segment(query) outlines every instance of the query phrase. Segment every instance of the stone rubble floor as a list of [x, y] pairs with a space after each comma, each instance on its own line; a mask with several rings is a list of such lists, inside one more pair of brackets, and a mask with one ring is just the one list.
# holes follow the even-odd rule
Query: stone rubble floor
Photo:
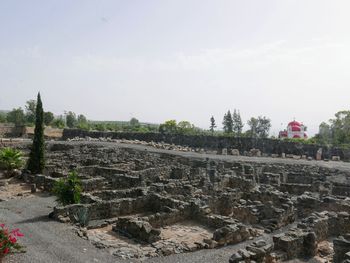
[[140, 244], [140, 242], [126, 237], [113, 231], [111, 225], [101, 228], [87, 230], [87, 236], [90, 241], [98, 246], [106, 248], [110, 251], [110, 253], [124, 259], [129, 258], [133, 258], [144, 259], [159, 256], [158, 252], [161, 250], [163, 255], [167, 253], [169, 254], [196, 251], [200, 246], [204, 246], [203, 239], [209, 239], [213, 236], [213, 231], [203, 226], [201, 226], [194, 222], [189, 221], [185, 221], [180, 223], [168, 226], [161, 227], [161, 240], [157, 241], [152, 244]]

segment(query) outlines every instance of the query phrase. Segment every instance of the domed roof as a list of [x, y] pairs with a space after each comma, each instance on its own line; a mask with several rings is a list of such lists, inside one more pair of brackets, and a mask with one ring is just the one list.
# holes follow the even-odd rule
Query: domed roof
[[300, 138], [300, 136], [298, 135], [294, 135], [293, 138]]
[[300, 126], [298, 126], [294, 125], [293, 127], [292, 125], [292, 131], [299, 131], [300, 133], [301, 129]]
[[291, 122], [287, 125], [290, 126], [300, 126], [302, 125], [298, 122], [294, 120], [294, 121]]

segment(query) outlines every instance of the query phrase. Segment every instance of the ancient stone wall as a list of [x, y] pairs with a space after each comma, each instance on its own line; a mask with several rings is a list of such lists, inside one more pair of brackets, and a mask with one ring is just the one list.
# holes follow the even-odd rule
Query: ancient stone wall
[[62, 138], [66, 140], [78, 137], [105, 138], [109, 137], [113, 139], [120, 139], [137, 140], [149, 142], [162, 142], [197, 148], [203, 148], [213, 150], [221, 150], [225, 148], [230, 149], [239, 149], [240, 153], [248, 152], [252, 149], [259, 149], [264, 153], [269, 155], [274, 154], [282, 155], [281, 153], [299, 155], [306, 155], [315, 158], [317, 152], [319, 148], [323, 148], [322, 155], [323, 158], [330, 158], [333, 156], [340, 156], [341, 159], [350, 160], [350, 152], [345, 151], [338, 148], [329, 148], [324, 146], [310, 145], [273, 139], [261, 139], [241, 137], [214, 136], [198, 135], [181, 135], [154, 133], [117, 132], [109, 132], [87, 131], [76, 129], [64, 129]]
[[[156, 152], [110, 143], [73, 142], [48, 142], [47, 151], [47, 166], [43, 175], [30, 175], [23, 172], [22, 177], [39, 190], [44, 189], [50, 191], [54, 182], [66, 175], [70, 169], [76, 169], [84, 190], [80, 204], [55, 207], [50, 216], [62, 222], [69, 222], [80, 225], [81, 236], [86, 236], [98, 247], [106, 247], [115, 249], [114, 255], [121, 257], [126, 250], [130, 258], [142, 258], [167, 255], [240, 243], [246, 240], [254, 241], [237, 246], [238, 251], [230, 259], [230, 263], [251, 262], [279, 262], [290, 259], [319, 256], [318, 251], [333, 238], [350, 232], [350, 194], [349, 167], [345, 162], [328, 166], [324, 163], [274, 160], [259, 160], [255, 158], [230, 159], [222, 158], [209, 159], [199, 154], [194, 154], [187, 157], [171, 152]], [[347, 242], [335, 241], [335, 262], [339, 262], [349, 250]], [[142, 250], [130, 251], [130, 246], [142, 247]], [[330, 248], [322, 257], [333, 256]]]
[[0, 124], [0, 138], [3, 137], [22, 137], [25, 133], [25, 127], [23, 126], [16, 126], [13, 124], [9, 124], [5, 123], [7, 124]]

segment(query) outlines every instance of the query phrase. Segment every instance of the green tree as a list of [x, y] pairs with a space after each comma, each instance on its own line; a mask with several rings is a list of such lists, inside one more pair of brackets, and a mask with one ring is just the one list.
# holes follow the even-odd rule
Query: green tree
[[0, 112], [0, 123], [5, 123], [7, 120], [7, 114], [4, 112]]
[[324, 144], [329, 143], [331, 142], [332, 138], [331, 139], [332, 133], [330, 125], [324, 122], [322, 122], [319, 126], [319, 131], [316, 137], [319, 142]]
[[44, 112], [44, 124], [47, 126], [51, 125], [54, 119], [54, 114], [51, 112]]
[[229, 134], [233, 132], [233, 121], [232, 116], [230, 110], [228, 110], [228, 111], [224, 116], [223, 121], [222, 125], [223, 123], [223, 128], [225, 133]]
[[140, 124], [139, 120], [135, 118], [131, 118], [130, 122], [129, 120], [129, 125], [131, 130], [134, 131], [138, 130], [140, 128]]
[[247, 122], [247, 123], [250, 128], [248, 132], [247, 131], [247, 135], [250, 137], [254, 137], [253, 138], [257, 137], [258, 121], [258, 119], [253, 117], [251, 117]]
[[52, 123], [52, 127], [62, 129], [65, 127], [65, 122], [62, 116], [58, 116], [60, 117], [55, 118]]
[[264, 116], [265, 117], [258, 116], [260, 117], [256, 118], [253, 117], [247, 122], [250, 127], [250, 129], [248, 132], [248, 136], [255, 138], [257, 137], [261, 138], [265, 138], [268, 137], [269, 131], [271, 127], [271, 123], [270, 119], [269, 119]]
[[79, 116], [78, 114], [77, 121], [77, 126], [79, 129], [88, 130], [90, 129], [90, 126], [86, 117], [82, 114], [80, 114]]
[[271, 127], [271, 121], [268, 117], [267, 119], [264, 115], [263, 117], [259, 116], [258, 118], [258, 122], [257, 133], [260, 138], [267, 138], [269, 134], [269, 131]]
[[177, 125], [176, 131], [177, 133], [186, 134], [194, 134], [195, 132], [195, 126], [189, 122], [187, 121], [180, 121]]
[[88, 122], [86, 117], [82, 114], [79, 114], [77, 118], [78, 125], [80, 123], [87, 123]]
[[41, 99], [40, 93], [39, 91], [37, 98], [36, 112], [35, 117], [36, 115], [35, 122], [34, 137], [33, 142], [29, 156], [29, 159], [27, 165], [28, 170], [33, 174], [37, 174], [42, 173], [45, 165], [44, 153], [45, 149], [44, 140], [44, 112]]
[[98, 131], [105, 131], [106, 129], [106, 125], [103, 123], [98, 123], [94, 125], [94, 129]]
[[72, 128], [76, 127], [77, 123], [77, 121], [76, 114], [74, 112], [70, 111], [69, 110], [66, 114], [66, 123], [67, 127]]
[[176, 133], [177, 131], [177, 124], [176, 120], [169, 120], [159, 126], [159, 132], [164, 133]]
[[26, 122], [30, 124], [34, 124], [35, 120], [36, 108], [36, 100], [29, 100], [26, 102], [25, 109], [26, 113], [25, 114]]
[[319, 133], [316, 137], [320, 143], [326, 143], [328, 142], [334, 145], [340, 145], [349, 144], [350, 142], [350, 111], [342, 110], [344, 111], [340, 111], [335, 114], [335, 118], [329, 120], [330, 125], [324, 122], [322, 123], [321, 124], [319, 128]]
[[210, 128], [209, 128], [212, 134], [214, 134], [215, 128], [217, 127], [215, 121], [214, 116], [211, 116], [210, 121]]
[[242, 131], [244, 124], [243, 126], [242, 120], [240, 114], [240, 112], [235, 109], [234, 108], [233, 116], [232, 114], [233, 126], [233, 130], [237, 135], [241, 135]]
[[24, 112], [22, 108], [14, 108], [13, 110], [7, 113], [7, 121], [15, 124], [16, 125], [24, 125], [25, 123], [25, 116]]

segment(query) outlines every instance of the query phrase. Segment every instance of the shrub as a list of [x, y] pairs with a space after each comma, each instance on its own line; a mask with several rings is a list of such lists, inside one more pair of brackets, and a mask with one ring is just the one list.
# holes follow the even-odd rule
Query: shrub
[[0, 167], [9, 171], [12, 171], [10, 170], [21, 168], [23, 161], [22, 156], [23, 156], [21, 151], [11, 148], [3, 148], [0, 152]]
[[62, 178], [57, 181], [54, 186], [53, 189], [54, 194], [56, 195], [58, 199], [57, 200], [60, 204], [64, 205], [75, 204], [80, 202], [80, 198], [82, 190], [81, 184], [80, 180], [76, 171], [73, 171], [68, 174], [67, 178]]
[[6, 229], [5, 224], [0, 224], [0, 260], [1, 262], [1, 257], [15, 251], [20, 251], [24, 248], [19, 244], [18, 245], [17, 238], [19, 237], [23, 237], [24, 235], [18, 230], [20, 229], [15, 229], [11, 231], [7, 228]]

